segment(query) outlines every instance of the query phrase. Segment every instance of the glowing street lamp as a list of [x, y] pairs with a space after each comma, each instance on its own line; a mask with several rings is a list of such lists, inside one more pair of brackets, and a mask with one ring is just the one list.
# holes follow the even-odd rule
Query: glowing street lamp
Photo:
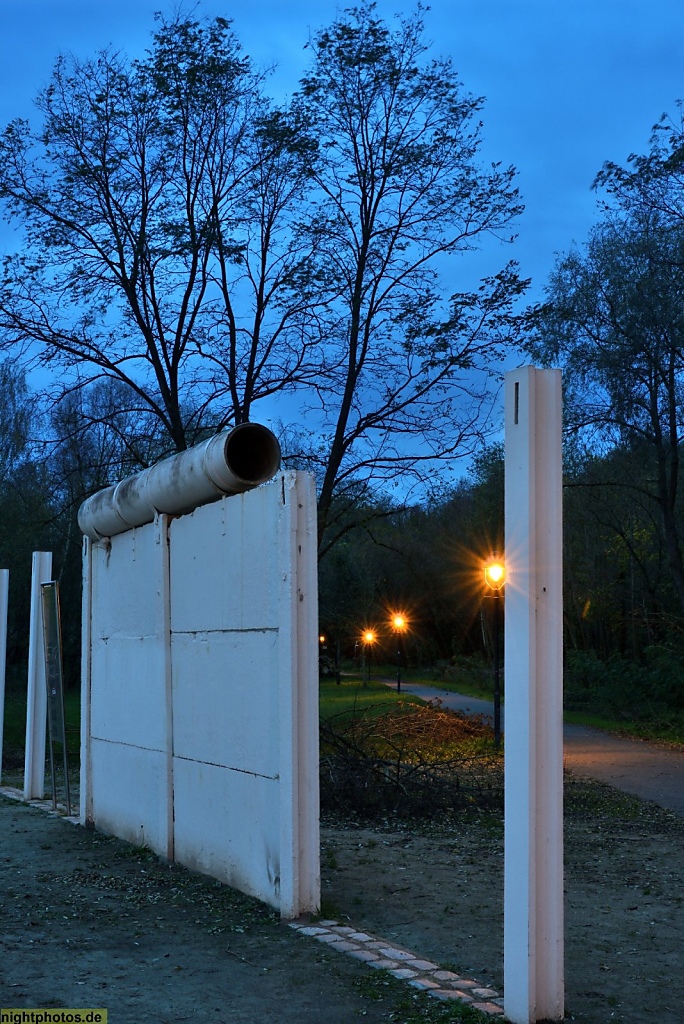
[[400, 613], [392, 614], [391, 621], [391, 625], [397, 640], [397, 692], [401, 693], [401, 657], [402, 653], [401, 646], [401, 638], [408, 628], [408, 623], [406, 617]]
[[[371, 648], [378, 638], [375, 630], [369, 629], [362, 632], [361, 636], [362, 646], [362, 675], [364, 688], [370, 683], [371, 671], [370, 659], [366, 659], [366, 655], [369, 647]], [[365, 667], [366, 661], [368, 665], [368, 675], [366, 680]]]
[[500, 609], [503, 605], [502, 594], [506, 579], [506, 571], [504, 563], [496, 558], [492, 558], [484, 567], [484, 575], [485, 581], [491, 592], [491, 597], [495, 599], [493, 606], [494, 699], [494, 734], [495, 746], [499, 748], [501, 736], [500, 689], [500, 624], [501, 614]]
[[484, 572], [485, 582], [495, 593], [501, 590], [505, 583], [506, 577], [506, 572], [504, 564], [496, 558], [485, 565]]

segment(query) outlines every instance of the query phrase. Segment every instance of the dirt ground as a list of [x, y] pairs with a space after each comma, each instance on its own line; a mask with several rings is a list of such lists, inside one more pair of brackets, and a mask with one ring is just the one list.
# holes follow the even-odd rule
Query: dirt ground
[[[158, 862], [146, 852], [0, 797], [0, 1004], [4, 1007], [105, 1007], [113, 1024], [178, 1021], [301, 1024], [310, 1021], [345, 1024], [358, 1018], [374, 1022], [417, 1020], [413, 1009], [427, 998], [361, 964], [285, 927], [270, 911], [219, 884]], [[566, 1020], [595, 1024], [681, 1024], [684, 1019], [684, 907], [684, 819], [596, 783], [574, 782], [567, 789], [566, 866]], [[363, 827], [327, 820], [322, 829], [323, 914], [347, 921], [500, 990], [502, 985], [502, 823], [496, 815], [473, 813], [433, 825]]]
[[[684, 819], [593, 782], [571, 786], [566, 821], [566, 1020], [595, 1024], [681, 1024], [684, 1019], [684, 905]], [[392, 939], [464, 975], [471, 976], [501, 991], [503, 984], [502, 942], [503, 832], [499, 821], [486, 817], [417, 834], [411, 832], [325, 829], [323, 835], [323, 895], [335, 907], [344, 907], [354, 924]]]

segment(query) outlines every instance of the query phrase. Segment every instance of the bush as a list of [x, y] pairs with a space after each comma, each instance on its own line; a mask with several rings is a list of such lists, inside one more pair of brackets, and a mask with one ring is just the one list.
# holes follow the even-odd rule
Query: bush
[[676, 647], [654, 646], [645, 650], [642, 661], [632, 661], [617, 655], [603, 662], [593, 651], [568, 651], [566, 657], [564, 689], [566, 709], [608, 719], [626, 725], [653, 726], [666, 730], [680, 730], [684, 725], [684, 653]]

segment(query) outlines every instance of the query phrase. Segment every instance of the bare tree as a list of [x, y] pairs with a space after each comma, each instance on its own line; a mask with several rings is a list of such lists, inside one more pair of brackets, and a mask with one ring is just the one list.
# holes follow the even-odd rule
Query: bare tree
[[345, 510], [344, 493], [361, 479], [385, 482], [435, 466], [435, 461], [465, 450], [481, 426], [482, 387], [476, 371], [490, 368], [513, 331], [512, 304], [524, 287], [511, 264], [473, 290], [446, 295], [445, 280], [456, 272], [455, 258], [475, 248], [486, 234], [509, 235], [511, 222], [521, 211], [512, 168], [479, 166], [481, 100], [464, 93], [449, 60], [427, 59], [420, 11], [390, 27], [376, 16], [374, 3], [365, 3], [349, 10], [312, 41], [313, 64], [294, 103], [300, 117], [320, 141], [317, 161], [311, 166], [319, 210], [304, 233], [316, 240], [315, 272], [332, 298], [325, 316], [326, 348], [316, 388], [317, 406], [326, 423], [320, 450], [313, 458], [320, 475], [319, 519], [324, 546], [334, 540], [335, 508]]
[[[303, 145], [262, 98], [262, 78], [253, 71], [224, 18], [205, 24], [189, 20], [161, 21], [146, 59], [132, 62], [106, 51], [90, 62], [61, 58], [38, 104], [44, 123], [35, 131], [24, 121], [10, 123], [0, 141], [0, 195], [9, 219], [24, 229], [21, 251], [5, 258], [0, 293], [0, 321], [5, 346], [23, 345], [40, 362], [57, 372], [63, 388], [78, 387], [102, 375], [123, 382], [160, 422], [174, 449], [183, 450], [203, 427], [247, 419], [254, 400], [291, 385], [307, 355], [289, 342], [290, 325], [299, 340], [307, 315], [302, 302], [281, 312], [270, 336], [266, 317], [284, 280], [307, 254], [287, 255], [290, 242], [279, 221], [302, 182], [296, 156]], [[252, 239], [256, 233], [261, 264], [255, 267]]]
[[[366, 488], [410, 478], [423, 480], [439, 461], [472, 449], [491, 398], [484, 379], [517, 329], [512, 305], [525, 288], [511, 263], [470, 290], [453, 285], [457, 262], [491, 233], [509, 240], [511, 222], [521, 210], [512, 168], [479, 165], [481, 101], [465, 94], [449, 61], [428, 59], [420, 13], [388, 27], [366, 3], [345, 13], [313, 41], [313, 66], [288, 108], [278, 109], [263, 97], [264, 79], [252, 69], [226, 21], [160, 20], [148, 56], [133, 63], [107, 51], [91, 62], [61, 59], [38, 103], [43, 125], [14, 121], [0, 138], [0, 196], [7, 217], [25, 232], [20, 251], [4, 258], [0, 283], [0, 344], [24, 351], [53, 371], [57, 401], [103, 377], [119, 383], [130, 414], [155, 417], [169, 446], [180, 451], [205, 430], [249, 419], [260, 402], [289, 393], [299, 402], [296, 416], [281, 402], [289, 455], [315, 470], [320, 484], [321, 552], [355, 524], [351, 511]], [[70, 405], [90, 415], [92, 402]]]

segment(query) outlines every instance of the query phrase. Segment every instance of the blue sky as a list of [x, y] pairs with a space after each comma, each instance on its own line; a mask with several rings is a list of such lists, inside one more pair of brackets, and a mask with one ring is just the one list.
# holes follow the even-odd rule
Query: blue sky
[[[467, 91], [487, 97], [484, 113], [484, 158], [516, 165], [526, 210], [518, 225], [519, 239], [514, 250], [494, 250], [476, 264], [476, 272], [492, 269], [511, 254], [520, 260], [524, 275], [533, 277], [535, 298], [540, 294], [557, 253], [584, 239], [596, 215], [591, 180], [606, 159], [624, 162], [630, 152], [646, 150], [651, 127], [665, 111], [674, 113], [676, 99], [684, 97], [684, 4], [679, 0], [501, 0], [434, 0], [425, 16], [427, 36], [434, 41], [434, 53], [451, 56]], [[31, 113], [32, 98], [47, 80], [57, 54], [68, 51], [84, 57], [110, 44], [135, 56], [147, 46], [155, 10], [172, 8], [161, 0], [0, 0], [0, 124]], [[345, 5], [326, 0], [205, 0], [196, 11], [230, 17], [245, 49], [260, 64], [277, 63], [271, 91], [277, 95], [292, 91], [308, 61], [304, 45], [310, 34], [329, 23]], [[414, 5], [396, 0], [379, 0], [378, 10], [389, 18], [397, 9], [408, 13]]]

